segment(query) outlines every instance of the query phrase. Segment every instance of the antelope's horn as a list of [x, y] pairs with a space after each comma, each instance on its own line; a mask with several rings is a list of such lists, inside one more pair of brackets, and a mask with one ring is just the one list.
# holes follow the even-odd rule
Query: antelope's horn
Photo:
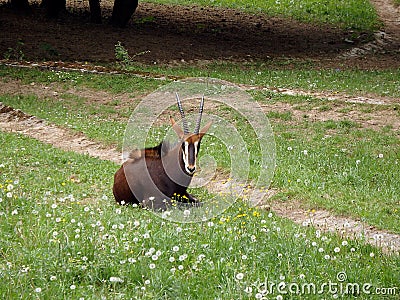
[[194, 133], [196, 134], [200, 134], [199, 133], [201, 122], [202, 115], [203, 111], [204, 101], [204, 95], [203, 95], [200, 103], [199, 112], [197, 121]]
[[176, 97], [179, 110], [181, 115], [183, 126], [184, 135], [189, 133], [187, 121], [185, 117], [185, 113], [184, 113], [180, 99], [178, 93], [176, 93]]

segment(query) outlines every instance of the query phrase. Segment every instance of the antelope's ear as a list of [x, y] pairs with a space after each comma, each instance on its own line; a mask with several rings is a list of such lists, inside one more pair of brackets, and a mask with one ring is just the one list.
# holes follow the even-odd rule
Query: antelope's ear
[[180, 139], [182, 139], [184, 137], [184, 133], [180, 126], [176, 123], [174, 119], [170, 116], [170, 120], [172, 125], [172, 127]]
[[206, 133], [209, 129], [212, 124], [212, 121], [210, 121], [200, 130], [199, 135], [201, 139]]

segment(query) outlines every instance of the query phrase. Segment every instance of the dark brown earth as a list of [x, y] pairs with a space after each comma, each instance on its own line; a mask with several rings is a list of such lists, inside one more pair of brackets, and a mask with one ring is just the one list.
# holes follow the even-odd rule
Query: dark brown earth
[[[328, 25], [305, 24], [286, 19], [274, 18], [259, 14], [251, 14], [228, 9], [160, 5], [140, 3], [136, 12], [125, 30], [114, 28], [107, 24], [106, 16], [110, 14], [110, 7], [103, 7], [104, 24], [91, 24], [83, 9], [74, 14], [70, 13], [63, 15], [57, 20], [47, 20], [42, 9], [34, 7], [29, 15], [15, 13], [5, 6], [0, 7], [0, 55], [7, 53], [17, 60], [20, 49], [26, 60], [48, 60], [101, 62], [105, 63], [115, 61], [114, 48], [118, 41], [122, 42], [131, 55], [146, 52], [133, 58], [140, 62], [177, 64], [216, 60], [253, 61], [267, 61], [273, 58], [307, 59], [318, 65], [348, 66], [364, 68], [391, 68], [400, 66], [400, 42], [392, 37], [399, 36], [400, 29], [393, 20], [398, 14], [385, 14], [383, 9], [382, 18], [387, 26], [381, 29], [388, 31], [377, 36], [373, 43], [378, 39], [378, 47], [366, 50], [362, 47], [374, 38], [361, 32], [355, 39], [353, 32]], [[377, 6], [389, 5], [391, 10], [396, 10], [390, 4], [390, 0], [383, 1], [375, 0]], [[353, 50], [361, 48], [362, 52]]]

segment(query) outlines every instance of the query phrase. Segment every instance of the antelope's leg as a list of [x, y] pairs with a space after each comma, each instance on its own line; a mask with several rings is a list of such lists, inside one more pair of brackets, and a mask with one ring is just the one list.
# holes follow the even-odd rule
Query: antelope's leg
[[189, 200], [186, 202], [193, 203], [201, 203], [201, 201], [200, 201], [195, 197], [192, 195], [188, 193], [187, 192], [184, 196]]
[[188, 200], [187, 202], [182, 202], [174, 200], [169, 199], [165, 199], [150, 197], [145, 199], [141, 202], [141, 206], [144, 208], [149, 209], [155, 211], [165, 211], [169, 209], [174, 208], [182, 209], [192, 207], [200, 207], [204, 204], [188, 193], [185, 195]]
[[167, 210], [167, 208], [171, 206], [171, 199], [163, 199], [151, 197], [145, 199], [141, 202], [141, 206], [144, 208], [146, 208], [155, 211], [163, 211]]

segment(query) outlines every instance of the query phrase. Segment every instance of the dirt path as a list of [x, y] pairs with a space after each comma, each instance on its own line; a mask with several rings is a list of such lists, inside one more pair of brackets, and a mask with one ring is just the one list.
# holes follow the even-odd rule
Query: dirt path
[[245, 90], [261, 90], [274, 92], [280, 94], [295, 96], [310, 96], [319, 99], [344, 102], [358, 104], [386, 105], [396, 104], [400, 104], [400, 99], [395, 99], [390, 97], [386, 97], [374, 95], [358, 96], [353, 96], [342, 93], [322, 91], [309, 91], [298, 89], [281, 88], [271, 87], [266, 87], [254, 85], [243, 85], [238, 85]]
[[400, 235], [377, 229], [361, 221], [342, 216], [336, 216], [325, 210], [306, 211], [301, 207], [301, 203], [293, 202], [292, 201], [288, 203], [281, 202], [272, 204], [271, 209], [278, 215], [289, 219], [304, 226], [312, 226], [326, 232], [335, 232], [344, 238], [357, 239], [364, 239], [366, 243], [383, 248], [384, 251], [396, 253], [398, 256], [400, 253]]
[[[97, 66], [90, 64], [83, 64], [75, 62], [62, 62], [58, 61], [50, 62], [34, 62], [22, 61], [0, 60], [0, 65], [19, 68], [36, 68], [46, 70], [69, 72], [69, 71], [76, 72], [99, 74], [124, 74], [148, 79], [147, 78], [164, 81], [167, 80], [175, 80], [184, 79], [183, 77], [160, 74], [153, 74], [144, 72], [128, 71], [124, 71], [102, 66]], [[247, 91], [256, 90], [269, 91], [282, 94], [296, 96], [310, 96], [319, 99], [324, 99], [333, 101], [337, 101], [337, 100], [351, 103], [370, 104], [382, 105], [399, 104], [400, 100], [388, 97], [373, 95], [357, 96], [353, 96], [342, 93], [322, 91], [310, 91], [298, 89], [280, 88], [269, 86], [242, 84], [237, 85]]]
[[385, 32], [388, 36], [388, 38], [394, 42], [400, 42], [400, 6], [395, 6], [394, 1], [390, 0], [370, 0], [374, 6], [381, 20], [384, 22]]
[[9, 107], [0, 102], [0, 127], [2, 131], [18, 133], [34, 138], [42, 142], [49, 144], [66, 151], [72, 151], [106, 160], [110, 160], [116, 163], [120, 163], [121, 154], [115, 149], [105, 147], [98, 143], [88, 140], [83, 134], [79, 134], [67, 129], [56, 126], [36, 117], [26, 114], [20, 110]]
[[[356, 97], [343, 94], [337, 94], [322, 92], [315, 92], [287, 89], [279, 89], [271, 87], [240, 85], [243, 90], [249, 91], [254, 89], [290, 95], [304, 95], [330, 101], [329, 107], [316, 107], [304, 109], [302, 104], [293, 105], [285, 102], [276, 102], [272, 104], [263, 103], [261, 106], [266, 113], [271, 112], [290, 113], [294, 121], [300, 121], [306, 119], [312, 122], [334, 120], [332, 121], [350, 120], [362, 128], [369, 128], [378, 131], [387, 126], [396, 131], [400, 130], [400, 119], [398, 116], [398, 111], [388, 106], [382, 114], [382, 109], [376, 111], [373, 109], [366, 112], [358, 110], [356, 104], [389, 105], [400, 104], [400, 100], [387, 97]], [[8, 79], [7, 82], [0, 81], [0, 90], [5, 93], [12, 95], [25, 94], [32, 94], [36, 95], [40, 98], [47, 97], [57, 97], [63, 94], [74, 95], [85, 99], [87, 103], [91, 104], [100, 103], [108, 103], [114, 100], [118, 100], [119, 104], [117, 108], [126, 107], [131, 107], [133, 99], [130, 94], [120, 94], [116, 95], [103, 91], [95, 91], [81, 87], [78, 89], [70, 89], [65, 92], [64, 88], [55, 83], [49, 86], [33, 83], [29, 85], [23, 84], [17, 80]], [[163, 80], [165, 77], [158, 77]], [[350, 106], [348, 103], [355, 104]]]
[[397, 52], [397, 56], [399, 55], [400, 47], [400, 6], [395, 6], [392, 0], [370, 0], [377, 12], [384, 26], [381, 30], [375, 33], [374, 40], [365, 44], [356, 46], [338, 56], [349, 59], [374, 55], [378, 53], [382, 54], [388, 51], [393, 51]]
[[[20, 133], [56, 147], [68, 151], [73, 151], [102, 159], [120, 163], [120, 154], [116, 149], [103, 147], [101, 144], [89, 140], [82, 134], [76, 134], [67, 129], [50, 124], [45, 121], [33, 116], [28, 115], [21, 111], [0, 103], [0, 130], [7, 132]], [[400, 250], [400, 235], [394, 234], [381, 230], [379, 230], [362, 222], [348, 218], [335, 216], [327, 211], [321, 210], [314, 211], [311, 213], [301, 208], [299, 203], [292, 202], [288, 203], [275, 202], [271, 206], [261, 204], [261, 208], [271, 209], [279, 216], [290, 219], [296, 223], [306, 226], [313, 226], [323, 231], [336, 232], [342, 236], [351, 239], [358, 238], [362, 238], [368, 243], [380, 247], [387, 252], [399, 254]], [[236, 188], [242, 189], [242, 187], [229, 187], [223, 181], [214, 181], [213, 185], [209, 188], [214, 191], [223, 191], [227, 189]], [[258, 198], [264, 200], [274, 194], [273, 190], [266, 192], [253, 190]]]

